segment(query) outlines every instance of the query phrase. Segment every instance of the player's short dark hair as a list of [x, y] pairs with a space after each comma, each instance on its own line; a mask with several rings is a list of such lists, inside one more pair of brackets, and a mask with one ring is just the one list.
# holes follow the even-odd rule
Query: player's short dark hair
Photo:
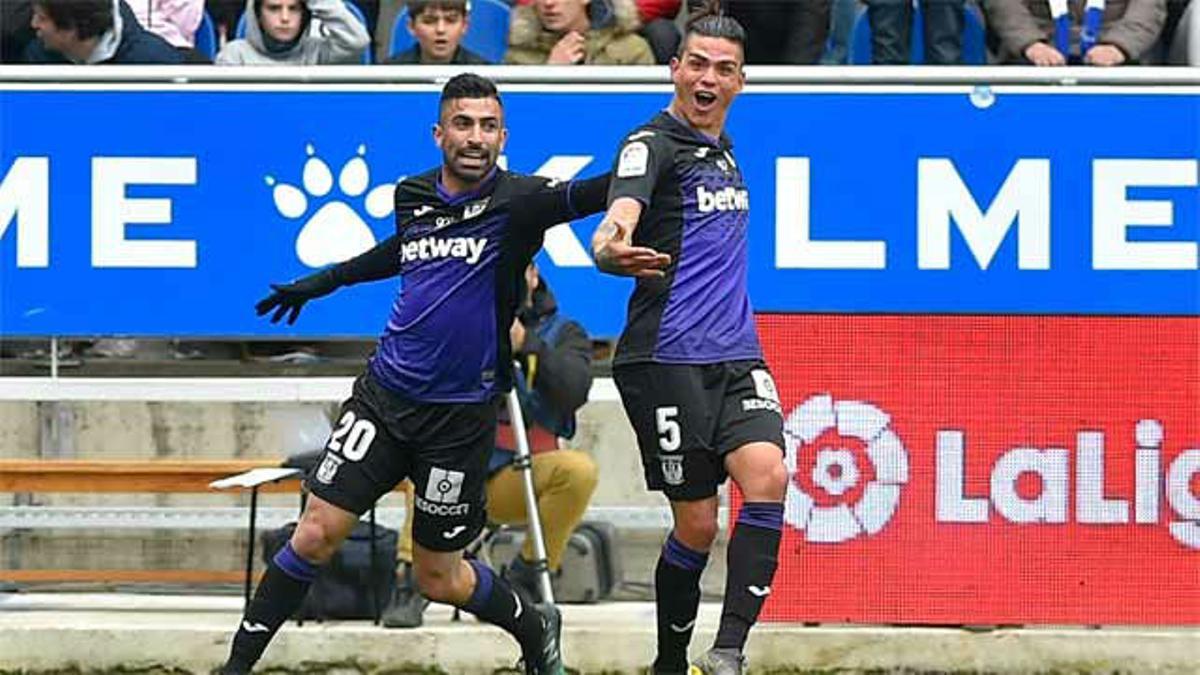
[[725, 14], [721, 7], [721, 0], [706, 0], [703, 5], [689, 16], [681, 43], [679, 54], [682, 55], [688, 40], [693, 35], [730, 40], [739, 45], [744, 52], [747, 39], [745, 30], [739, 22], [734, 18]]
[[114, 26], [112, 0], [35, 0], [33, 4], [41, 8], [57, 28], [64, 30], [74, 29], [78, 37], [84, 40], [100, 36]]
[[459, 74], [450, 79], [443, 88], [439, 104], [439, 111], [444, 110], [446, 105], [451, 101], [459, 99], [483, 99], [490, 98], [495, 99], [502, 109], [503, 103], [495, 84], [490, 80], [477, 74], [468, 72]]
[[446, 10], [456, 10], [462, 12], [465, 16], [469, 8], [469, 4], [468, 0], [406, 0], [406, 5], [408, 13], [408, 18], [411, 22], [421, 15], [425, 10], [430, 8]]

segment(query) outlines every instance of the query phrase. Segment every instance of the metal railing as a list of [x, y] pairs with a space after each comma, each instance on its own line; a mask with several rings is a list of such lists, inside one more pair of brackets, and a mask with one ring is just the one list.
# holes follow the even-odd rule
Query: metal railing
[[[91, 85], [149, 84], [184, 87], [199, 85], [276, 85], [286, 87], [307, 84], [349, 85], [359, 87], [434, 87], [463, 71], [463, 67], [421, 66], [90, 66], [0, 66], [0, 87], [23, 85], [68, 89]], [[902, 86], [1034, 85], [1039, 86], [1200, 86], [1200, 67], [1144, 67], [1106, 68], [1084, 67], [1045, 68], [1013, 66], [747, 66], [748, 92], [758, 87], [784, 85], [850, 87], [869, 85]], [[503, 85], [529, 85], [542, 89], [584, 85], [591, 86], [670, 85], [669, 71], [663, 66], [482, 66], [470, 68]]]
[[[162, 529], [241, 530], [246, 529], [246, 507], [99, 506], [1, 506], [0, 511], [0, 530], [15, 529]], [[665, 529], [671, 526], [670, 512], [666, 507], [618, 506], [591, 506], [586, 510], [585, 519], [608, 522], [622, 529]], [[299, 511], [294, 507], [258, 507], [255, 527], [259, 530], [277, 528], [296, 520]], [[402, 506], [377, 508], [376, 522], [396, 529], [403, 521], [406, 511]], [[726, 522], [723, 508], [719, 522]]]

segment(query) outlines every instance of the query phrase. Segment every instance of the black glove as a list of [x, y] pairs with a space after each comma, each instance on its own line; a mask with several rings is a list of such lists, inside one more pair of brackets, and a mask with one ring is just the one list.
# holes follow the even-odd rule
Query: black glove
[[257, 303], [255, 307], [257, 315], [262, 316], [274, 309], [275, 313], [270, 319], [272, 323], [277, 323], [290, 311], [287, 324], [294, 324], [304, 304], [309, 300], [327, 295], [341, 286], [332, 268], [330, 268], [287, 284], [271, 284], [273, 293]]

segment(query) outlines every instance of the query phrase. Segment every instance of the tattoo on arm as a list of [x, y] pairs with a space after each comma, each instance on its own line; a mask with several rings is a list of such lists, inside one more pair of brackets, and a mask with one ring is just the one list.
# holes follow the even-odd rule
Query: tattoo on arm
[[602, 222], [593, 235], [592, 248], [597, 267], [602, 271], [625, 276], [630, 273], [625, 267], [629, 262], [625, 257], [624, 250], [631, 246], [635, 230], [638, 226], [643, 207], [641, 203], [632, 198], [620, 197], [611, 204]]
[[604, 271], [610, 271], [614, 269], [612, 265], [611, 252], [608, 245], [616, 238], [618, 231], [615, 221], [610, 217], [606, 217], [598, 227], [593, 237], [592, 245], [594, 257], [598, 268]]
[[610, 218], [606, 218], [599, 226], [596, 233], [596, 240], [602, 245], [613, 239], [617, 233], [617, 227], [615, 222]]

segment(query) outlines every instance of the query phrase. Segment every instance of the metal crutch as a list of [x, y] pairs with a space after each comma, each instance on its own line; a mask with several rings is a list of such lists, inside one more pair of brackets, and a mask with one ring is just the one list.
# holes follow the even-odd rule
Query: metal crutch
[[[545, 545], [538, 510], [532, 472], [533, 466], [529, 442], [515, 382], [506, 397], [507, 407], [517, 446], [517, 456], [513, 464], [514, 468], [522, 473], [529, 530], [527, 535], [533, 538], [535, 557], [534, 568], [538, 571], [543, 602], [553, 605], [554, 601]], [[519, 372], [519, 368], [514, 364], [514, 370]]]

